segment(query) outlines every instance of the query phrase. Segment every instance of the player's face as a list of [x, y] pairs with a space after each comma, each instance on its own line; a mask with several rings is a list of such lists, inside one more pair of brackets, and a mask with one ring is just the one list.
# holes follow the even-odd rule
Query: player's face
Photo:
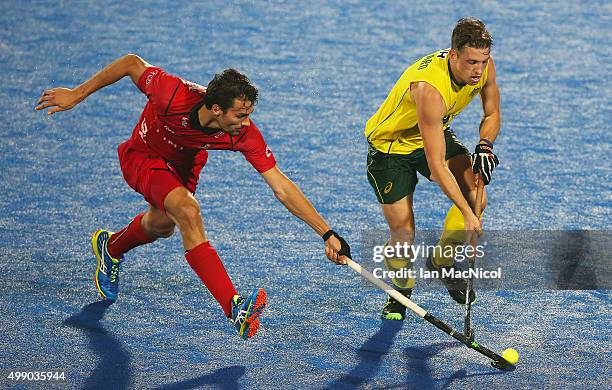
[[234, 103], [232, 107], [223, 112], [217, 119], [221, 129], [231, 135], [237, 135], [242, 128], [249, 125], [249, 115], [254, 111], [254, 107], [251, 101], [238, 99], [234, 99]]
[[476, 85], [480, 80], [488, 63], [490, 56], [490, 48], [481, 49], [465, 46], [459, 51], [451, 50], [451, 59], [453, 67], [453, 74], [457, 81], [463, 84]]

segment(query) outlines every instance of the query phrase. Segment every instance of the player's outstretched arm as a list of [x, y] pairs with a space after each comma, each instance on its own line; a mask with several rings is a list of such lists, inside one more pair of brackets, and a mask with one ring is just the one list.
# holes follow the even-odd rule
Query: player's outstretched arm
[[350, 247], [343, 238], [333, 231], [313, 206], [296, 184], [291, 181], [277, 166], [261, 174], [265, 181], [273, 191], [278, 200], [294, 215], [302, 220], [312, 228], [324, 240], [326, 256], [332, 261], [338, 264], [346, 264], [346, 257], [350, 257]]
[[144, 70], [151, 65], [135, 54], [127, 54], [108, 65], [89, 79], [80, 85], [72, 89], [63, 87], [52, 88], [47, 90], [44, 90], [41, 97], [37, 103], [36, 110], [42, 110], [50, 108], [47, 112], [48, 115], [52, 115], [57, 112], [71, 109], [90, 95], [96, 91], [106, 86], [114, 83], [124, 77], [129, 76], [136, 85]]

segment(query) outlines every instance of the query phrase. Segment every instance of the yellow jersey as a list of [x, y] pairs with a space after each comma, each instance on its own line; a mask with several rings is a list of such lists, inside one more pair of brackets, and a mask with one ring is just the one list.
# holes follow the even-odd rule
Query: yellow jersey
[[402, 154], [408, 154], [419, 148], [423, 148], [423, 141], [418, 127], [416, 107], [410, 96], [410, 87], [412, 83], [424, 81], [438, 90], [446, 103], [447, 111], [443, 121], [443, 128], [447, 128], [451, 122], [472, 100], [481, 90], [486, 82], [488, 74], [488, 65], [484, 71], [482, 77], [476, 85], [470, 85], [458, 86], [451, 78], [448, 54], [450, 49], [437, 51], [422, 58], [406, 69], [376, 113], [366, 122], [365, 135], [369, 143], [375, 148], [383, 153]]

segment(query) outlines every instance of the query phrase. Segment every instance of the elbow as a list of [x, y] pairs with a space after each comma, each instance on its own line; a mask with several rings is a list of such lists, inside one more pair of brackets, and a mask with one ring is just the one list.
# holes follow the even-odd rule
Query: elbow
[[275, 196], [280, 202], [284, 204], [287, 200], [288, 199], [288, 195], [286, 191], [285, 190], [281, 188], [278, 188], [273, 190]]
[[129, 53], [123, 56], [123, 58], [128, 62], [135, 63], [139, 60], [141, 60], [141, 59], [137, 54], [131, 53]]
[[277, 199], [284, 204], [289, 200], [293, 191], [294, 184], [291, 180], [279, 171], [281, 173], [275, 175], [273, 179], [267, 180], [267, 183]]
[[493, 112], [482, 117], [481, 124], [485, 122], [490, 122], [494, 124], [496, 123], [498, 128], [500, 127], [502, 119], [502, 115], [500, 110], [497, 110]]
[[436, 159], [429, 159], [428, 157], [428, 165], [430, 172], [430, 180], [432, 180], [436, 182], [438, 182], [438, 178], [442, 175], [442, 173], [446, 168], [446, 167], [445, 163]]
[[140, 77], [146, 68], [147, 64], [142, 58], [135, 54], [130, 53], [123, 56], [122, 59], [123, 63], [124, 75], [129, 75], [133, 82], [137, 84]]
[[129, 53], [122, 57], [125, 63], [125, 68], [129, 71], [139, 68], [144, 62], [141, 57], [137, 55], [132, 53]]
[[444, 157], [444, 152], [440, 153], [436, 152], [432, 152], [425, 147], [425, 155], [429, 168], [432, 172], [441, 170], [445, 168], [446, 164]]
[[497, 121], [498, 126], [501, 125], [502, 117], [501, 111], [499, 110], [497, 110], [491, 117], [493, 118], [496, 123]]
[[430, 169], [432, 176], [438, 177], [445, 169], [446, 168], [442, 165], [434, 164], [436, 165], [430, 166]]

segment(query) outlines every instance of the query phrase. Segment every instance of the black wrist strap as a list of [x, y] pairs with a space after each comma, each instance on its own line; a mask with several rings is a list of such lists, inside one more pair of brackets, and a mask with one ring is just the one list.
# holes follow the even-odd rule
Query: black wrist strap
[[493, 143], [489, 140], [486, 138], [481, 138], [479, 142], [480, 143], [488, 145], [492, 150], [493, 147]]
[[330, 229], [325, 233], [322, 236], [323, 241], [325, 242], [332, 236], [337, 234], [336, 232]]

